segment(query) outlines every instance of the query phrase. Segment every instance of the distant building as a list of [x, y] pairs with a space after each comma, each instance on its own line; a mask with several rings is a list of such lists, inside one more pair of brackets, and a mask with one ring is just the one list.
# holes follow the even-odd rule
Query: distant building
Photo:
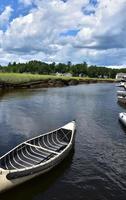
[[72, 74], [70, 73], [62, 73], [56, 72], [56, 76], [61, 76], [72, 77]]
[[126, 73], [118, 73], [116, 76], [116, 80], [119, 81], [126, 81]]
[[67, 77], [72, 77], [72, 74], [70, 73], [64, 73], [63, 75]]

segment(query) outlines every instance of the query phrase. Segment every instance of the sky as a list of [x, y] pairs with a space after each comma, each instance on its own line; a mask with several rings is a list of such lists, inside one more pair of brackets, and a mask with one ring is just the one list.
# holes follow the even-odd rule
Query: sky
[[73, 63], [80, 63], [85, 61], [90, 65], [106, 66], [117, 67], [126, 66], [126, 0], [0, 0], [0, 65], [6, 65], [10, 62], [26, 62], [30, 60], [40, 60], [44, 62], [66, 62], [70, 61]]

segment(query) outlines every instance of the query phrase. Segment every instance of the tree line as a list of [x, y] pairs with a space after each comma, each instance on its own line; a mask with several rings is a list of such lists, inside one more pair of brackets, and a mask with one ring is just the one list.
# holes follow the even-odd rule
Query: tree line
[[12, 62], [14, 63], [9, 63], [8, 66], [0, 66], [0, 71], [2, 72], [6, 72], [23, 73], [42, 74], [56, 74], [57, 72], [62, 74], [67, 73], [71, 73], [73, 77], [74, 76], [78, 76], [87, 77], [85, 76], [96, 78], [115, 78], [116, 74], [121, 72], [126, 73], [126, 68], [120, 69], [115, 69], [104, 67], [99, 67], [95, 65], [87, 66], [89, 65], [85, 62], [77, 64], [73, 64], [69, 61], [67, 64], [63, 63], [59, 63], [57, 64], [54, 62], [49, 64], [44, 62], [34, 60], [26, 63], [20, 63]]

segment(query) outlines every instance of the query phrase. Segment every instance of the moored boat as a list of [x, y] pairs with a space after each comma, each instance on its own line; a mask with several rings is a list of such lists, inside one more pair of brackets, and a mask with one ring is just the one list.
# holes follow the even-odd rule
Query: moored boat
[[117, 87], [124, 87], [125, 86], [125, 82], [120, 82], [120, 83], [115, 86]]
[[125, 104], [126, 104], [126, 97], [120, 96], [116, 97], [118, 98], [118, 102]]
[[117, 91], [117, 96], [119, 96], [126, 97], [126, 91], [122, 90], [123, 91], [119, 90], [121, 91]]
[[126, 126], [126, 113], [125, 112], [121, 112], [120, 114], [119, 112], [119, 119], [121, 123], [125, 126]]
[[73, 121], [60, 128], [42, 135], [35, 137], [20, 144], [4, 155], [0, 158], [0, 192], [4, 191], [22, 183], [39, 175], [49, 171], [50, 170], [61, 162], [69, 153], [73, 146], [75, 137], [75, 121]]

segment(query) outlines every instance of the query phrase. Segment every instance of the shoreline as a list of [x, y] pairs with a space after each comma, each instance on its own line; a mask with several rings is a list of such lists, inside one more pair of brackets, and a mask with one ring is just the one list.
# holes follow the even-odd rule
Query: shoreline
[[19, 82], [13, 81], [15, 82], [1, 81], [0, 79], [0, 88], [1, 90], [8, 89], [17, 89], [28, 88], [40, 88], [57, 87], [62, 87], [76, 85], [83, 84], [100, 83], [113, 83], [116, 81], [113, 79], [103, 79], [87, 78], [76, 78], [72, 77], [66, 78], [55, 77], [51, 78], [44, 78], [41, 80], [32, 80], [24, 82], [23, 80]]

